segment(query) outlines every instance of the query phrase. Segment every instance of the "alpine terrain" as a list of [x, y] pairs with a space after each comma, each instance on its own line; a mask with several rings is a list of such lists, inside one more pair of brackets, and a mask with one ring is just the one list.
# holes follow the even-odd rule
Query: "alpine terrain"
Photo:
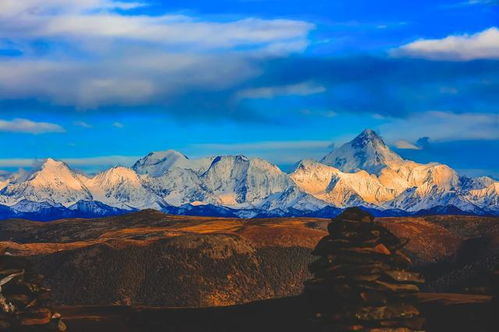
[[499, 182], [489, 177], [472, 178], [461, 176], [449, 166], [438, 163], [420, 164], [403, 158], [390, 149], [374, 131], [367, 129], [353, 140], [334, 150], [319, 161], [309, 160], [300, 161], [290, 175], [266, 160], [241, 156], [216, 156], [193, 160], [176, 151], [153, 152], [136, 162], [131, 168], [115, 167], [92, 176], [73, 170], [63, 162], [49, 158], [40, 166], [30, 172], [20, 171], [0, 182], [0, 218], [20, 217], [38, 220], [49, 220], [66, 217], [94, 217], [121, 214], [135, 210], [154, 209], [174, 214], [209, 215], [238, 217], [287, 216], [329, 216], [348, 206], [363, 206], [378, 215], [457, 214], [461, 213], [487, 215], [499, 215]]

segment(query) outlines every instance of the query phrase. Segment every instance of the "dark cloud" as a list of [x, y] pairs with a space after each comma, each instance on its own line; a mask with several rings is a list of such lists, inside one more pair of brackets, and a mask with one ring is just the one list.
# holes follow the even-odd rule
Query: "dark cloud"
[[265, 64], [265, 75], [255, 82], [264, 85], [289, 83], [313, 80], [327, 88], [326, 98], [320, 101], [336, 112], [357, 112], [374, 113], [396, 117], [405, 116], [411, 113], [432, 110], [442, 110], [456, 112], [494, 112], [499, 105], [499, 61], [485, 60], [479, 61], [457, 62], [432, 61], [413, 59], [404, 59], [365, 57], [351, 57], [338, 59], [296, 58], [274, 61]]
[[[390, 117], [404, 118], [420, 112], [435, 110], [457, 113], [496, 113], [499, 106], [499, 61], [481, 60], [462, 62], [431, 61], [425, 60], [359, 56], [342, 58], [306, 57], [295, 56], [285, 59], [253, 59], [250, 66], [260, 73], [258, 76], [219, 86], [205, 86], [205, 82], [177, 89], [176, 94], [156, 95], [150, 100], [144, 99], [131, 106], [122, 105], [101, 107], [95, 107], [87, 112], [161, 112], [182, 119], [202, 121], [210, 121], [220, 119], [254, 122], [281, 122], [283, 117], [291, 117], [282, 110], [296, 109], [323, 109], [339, 113], [356, 113], [377, 114]], [[325, 88], [324, 92], [307, 96], [282, 96], [272, 99], [266, 98], [267, 107], [262, 108], [260, 103], [253, 101], [249, 102], [236, 98], [241, 91], [252, 89], [298, 85], [309, 82]], [[36, 102], [37, 98], [33, 98], [7, 101], [0, 101], [0, 105], [8, 105], [13, 111], [34, 103], [41, 112], [70, 112], [80, 110], [70, 105], [63, 107], [55, 107], [52, 102]], [[8, 111], [6, 106], [1, 109]], [[221, 78], [225, 74], [220, 72]]]
[[422, 149], [428, 148], [430, 144], [430, 138], [428, 137], [421, 137], [416, 141], [416, 145]]
[[[467, 170], [473, 171], [473, 175], [499, 175], [499, 158], [495, 151], [499, 151], [499, 140], [465, 140], [445, 142], [435, 142], [427, 137], [419, 139], [418, 143], [425, 147], [421, 150], [396, 150], [405, 158], [423, 163], [434, 162], [439, 162], [450, 166], [459, 170], [463, 170], [465, 174]], [[481, 174], [478, 170], [482, 170]]]

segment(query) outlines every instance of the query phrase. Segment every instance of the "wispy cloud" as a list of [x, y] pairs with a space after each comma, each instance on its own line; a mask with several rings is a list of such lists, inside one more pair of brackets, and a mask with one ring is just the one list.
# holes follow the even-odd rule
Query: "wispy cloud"
[[408, 141], [404, 140], [399, 140], [394, 143], [395, 147], [399, 148], [400, 149], [417, 150], [421, 150], [422, 148]]
[[59, 125], [54, 123], [44, 122], [38, 122], [27, 119], [19, 118], [11, 120], [0, 120], [0, 131], [5, 132], [23, 133], [30, 134], [54, 133], [58, 133], [65, 132], [64, 128]]
[[269, 20], [265, 19], [252, 18], [223, 22], [203, 20], [192, 16], [180, 15], [126, 15], [112, 10], [117, 9], [132, 9], [146, 4], [142, 3], [133, 3], [105, 0], [64, 1], [60, 0], [30, 0], [26, 1], [10, 0], [3, 0], [0, 4], [1, 29], [0, 35], [21, 38], [41, 38], [45, 37], [119, 39], [146, 41], [176, 46], [188, 46], [192, 48], [230, 48], [238, 46], [259, 45], [266, 48], [268, 43], [296, 42], [305, 38], [314, 25], [303, 21], [280, 19]]
[[84, 128], [91, 128], [94, 127], [90, 124], [84, 121], [75, 121], [73, 124], [76, 126]]
[[412, 42], [392, 51], [393, 56], [408, 56], [439, 60], [461, 60], [486, 59], [499, 59], [499, 29], [492, 27], [488, 29], [474, 34], [453, 35], [440, 39], [423, 39]]
[[[432, 111], [412, 115], [406, 119], [396, 119], [380, 127], [383, 136], [393, 141], [399, 141], [400, 137], [404, 137], [405, 141], [415, 141], [423, 137], [429, 136], [432, 140], [439, 141], [451, 141], [471, 139], [474, 140], [499, 140], [499, 114], [469, 113], [459, 114], [448, 112]], [[418, 142], [417, 146], [422, 146]]]
[[0, 4], [0, 16], [25, 15], [32, 15], [36, 14], [41, 15], [48, 15], [56, 13], [78, 13], [98, 10], [101, 13], [117, 9], [124, 10], [128, 10], [140, 7], [146, 6], [146, 3], [142, 2], [121, 1], [111, 0], [25, 0], [21, 1], [15, 0], [3, 0]]
[[112, 125], [113, 127], [118, 128], [124, 128], [124, 124], [120, 122], [114, 122]]
[[[35, 98], [83, 109], [90, 109], [112, 105], [169, 105], [176, 96], [197, 89], [216, 90], [226, 88], [260, 73], [256, 64], [263, 58], [281, 56], [303, 51], [308, 45], [308, 34], [315, 26], [307, 21], [250, 17], [224, 21], [207, 19], [202, 17], [172, 14], [156, 15], [137, 15], [132, 12], [122, 12], [148, 3], [104, 0], [84, 0], [80, 1], [52, 0], [0, 0], [0, 37], [10, 40], [22, 50], [22, 56], [0, 58], [0, 98], [7, 99]], [[50, 45], [42, 55], [33, 48], [34, 42]]]
[[[127, 166], [131, 165], [141, 157], [137, 156], [124, 156], [116, 155], [114, 156], [103, 156], [83, 158], [61, 158], [60, 160], [64, 162], [70, 166], [77, 167], [107, 167], [120, 165]], [[10, 158], [8, 159], [0, 159], [0, 167], [27, 167], [25, 168], [33, 167], [40, 164], [43, 159], [15, 158]]]
[[298, 96], [304, 96], [322, 93], [326, 91], [326, 87], [310, 82], [306, 82], [297, 84], [281, 86], [264, 87], [244, 90], [240, 91], [237, 95], [239, 99], [268, 99], [276, 97], [285, 96], [289, 96], [293, 95]]
[[499, 1], [497, 0], [470, 0], [466, 2], [470, 5], [477, 5], [481, 4], [488, 5], [499, 5]]
[[488, 6], [492, 6], [499, 5], [499, 1], [497, 0], [467, 0], [469, 1], [465, 1], [457, 2], [452, 4], [448, 4], [443, 7], [448, 8], [453, 8], [464, 7], [480, 5]]

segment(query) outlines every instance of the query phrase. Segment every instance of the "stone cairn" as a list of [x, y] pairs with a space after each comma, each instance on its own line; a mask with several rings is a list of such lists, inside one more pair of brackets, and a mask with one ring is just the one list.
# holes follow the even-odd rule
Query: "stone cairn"
[[0, 331], [66, 331], [66, 327], [61, 319], [61, 315], [53, 311], [45, 305], [49, 296], [49, 290], [42, 286], [43, 277], [30, 271], [28, 261], [20, 257], [5, 255], [0, 255]]
[[409, 241], [403, 242], [388, 230], [374, 222], [374, 217], [358, 208], [349, 208], [328, 225], [329, 235], [320, 240], [312, 254], [321, 257], [308, 266], [314, 278], [305, 282], [304, 294], [308, 300], [314, 322], [319, 331], [339, 331], [402, 332], [423, 331], [424, 320], [417, 308], [416, 293], [420, 291], [417, 285], [425, 281], [420, 274], [408, 270], [411, 260], [399, 250]]

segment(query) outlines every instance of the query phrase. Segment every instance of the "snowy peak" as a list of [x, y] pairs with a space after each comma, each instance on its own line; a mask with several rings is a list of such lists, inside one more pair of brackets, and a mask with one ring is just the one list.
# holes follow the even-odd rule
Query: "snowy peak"
[[79, 174], [70, 169], [68, 165], [63, 162], [49, 158], [41, 165], [40, 169], [32, 174], [28, 181], [34, 186], [46, 187], [65, 187], [77, 190], [85, 190], [84, 186], [79, 178]]
[[284, 173], [275, 165], [263, 159], [246, 157], [242, 155], [216, 156], [198, 159], [190, 159], [180, 152], [172, 150], [151, 153], [136, 162], [133, 168], [115, 167], [104, 171], [92, 177], [74, 171], [63, 162], [49, 158], [29, 173], [22, 171], [0, 180], [0, 205], [7, 205], [14, 215], [21, 212], [39, 216], [54, 211], [63, 216], [70, 215], [89, 216], [114, 214], [149, 208], [178, 213], [189, 213], [190, 209], [201, 208], [209, 213], [229, 212], [239, 216], [276, 215], [292, 215], [298, 211], [314, 211], [334, 207], [364, 206], [379, 209], [399, 209], [410, 213], [439, 207], [454, 206], [463, 211], [499, 214], [499, 182], [487, 177], [475, 178], [464, 177], [448, 166], [439, 163], [421, 164], [403, 159], [391, 150], [374, 131], [367, 129], [351, 141], [332, 151], [320, 161], [302, 160], [291, 175]]
[[140, 180], [138, 176], [135, 171], [129, 168], [118, 166], [119, 167], [114, 167], [106, 171], [99, 174], [94, 177], [94, 181], [99, 182], [101, 186], [104, 185], [111, 186], [115, 186], [123, 183], [128, 182], [132, 184], [140, 185]]
[[64, 162], [51, 158], [47, 158], [42, 164], [41, 168], [43, 169], [60, 168], [69, 168]]
[[333, 167], [316, 162], [310, 161], [302, 161], [291, 175], [293, 180], [301, 190], [312, 195], [317, 198], [334, 205], [338, 207], [344, 207], [354, 205], [366, 205], [371, 204], [376, 205], [394, 198], [393, 192], [383, 186], [375, 175], [370, 174], [363, 170], [353, 173], [344, 173]]
[[151, 176], [156, 177], [160, 176], [176, 165], [184, 165], [188, 163], [188, 158], [181, 153], [174, 150], [165, 150], [167, 151], [154, 152], [150, 153], [146, 156], [135, 163], [132, 168], [139, 174], [147, 174]]
[[95, 200], [102, 202], [110, 206], [125, 209], [145, 208], [150, 207], [157, 208], [161, 206], [161, 199], [145, 188], [141, 179], [134, 170], [124, 167], [114, 167], [97, 175], [88, 181], [87, 185]]
[[241, 155], [235, 156], [219, 156], [215, 158], [207, 171], [203, 174], [201, 178], [206, 188], [217, 197], [221, 204], [229, 206], [234, 206], [242, 204], [254, 205], [259, 204], [267, 197], [278, 192], [283, 192], [293, 184], [288, 175], [283, 172], [276, 166], [267, 161], [257, 158], [248, 158]]
[[380, 136], [370, 129], [366, 129], [351, 141], [334, 150], [323, 158], [321, 162], [325, 164], [339, 169], [344, 172], [356, 172], [360, 170], [364, 170], [370, 173], [378, 174], [384, 168], [393, 164], [403, 162], [403, 159], [397, 154], [389, 149]]
[[152, 177], [159, 177], [175, 168], [187, 169], [199, 173], [205, 172], [211, 164], [214, 158], [212, 157], [196, 159], [190, 159], [183, 154], [174, 150], [165, 150], [167, 151], [153, 152], [136, 162], [131, 168], [136, 172], [142, 175], [146, 174]]
[[371, 147], [375, 149], [378, 148], [386, 148], [386, 145], [383, 140], [380, 136], [378, 136], [376, 132], [370, 129], [366, 129], [351, 141], [352, 148], [353, 147], [357, 149], [361, 149]]
[[11, 183], [2, 189], [2, 202], [11, 205], [16, 203], [21, 200], [25, 199], [37, 202], [56, 202], [68, 206], [82, 199], [92, 199], [91, 195], [82, 181], [82, 176], [72, 170], [63, 162], [49, 158], [36, 170], [29, 175], [25, 181], [16, 181]]

